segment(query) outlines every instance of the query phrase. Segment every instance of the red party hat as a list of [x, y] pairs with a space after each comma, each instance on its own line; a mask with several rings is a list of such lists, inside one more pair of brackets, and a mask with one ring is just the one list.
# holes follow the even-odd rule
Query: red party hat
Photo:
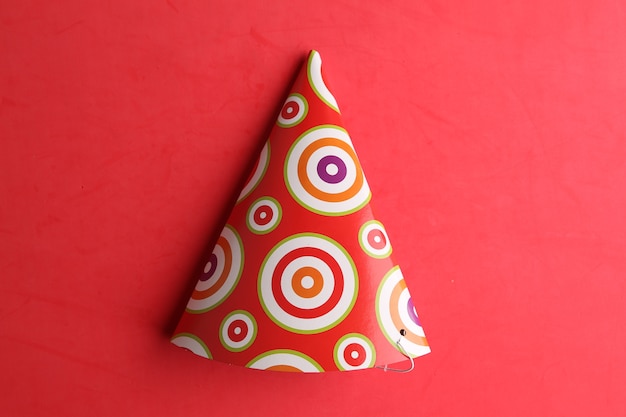
[[383, 224], [373, 215], [370, 189], [348, 133], [343, 127], [337, 102], [326, 84], [319, 52], [312, 51], [296, 80], [254, 168], [242, 190], [198, 281], [172, 339], [173, 343], [209, 359], [265, 370], [314, 372], [382, 367], [408, 360], [426, 354], [430, 350], [400, 269], [391, 257], [392, 248]]

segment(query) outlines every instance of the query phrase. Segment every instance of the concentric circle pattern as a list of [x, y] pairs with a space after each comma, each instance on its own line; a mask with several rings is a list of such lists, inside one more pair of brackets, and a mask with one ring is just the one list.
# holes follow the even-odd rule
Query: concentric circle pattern
[[249, 368], [264, 370], [282, 371], [291, 372], [301, 372], [312, 373], [323, 372], [323, 368], [314, 360], [308, 356], [300, 352], [294, 350], [282, 349], [274, 350], [260, 354], [246, 365]]
[[262, 180], [269, 165], [270, 157], [270, 145], [268, 140], [262, 149], [258, 159], [239, 196], [236, 203], [238, 203], [250, 195]]
[[205, 343], [197, 336], [189, 333], [179, 333], [172, 337], [171, 342], [175, 345], [189, 350], [197, 355], [210, 359], [212, 359], [212, 355]]
[[253, 203], [248, 210], [246, 218], [247, 225], [250, 231], [256, 234], [265, 234], [270, 232], [278, 226], [282, 217], [282, 209], [278, 201], [270, 197], [262, 197]]
[[370, 208], [371, 191], [350, 136], [343, 127], [337, 101], [328, 88], [319, 53], [312, 50], [271, 128], [271, 132], [242, 189], [214, 248], [207, 259], [172, 342], [202, 356], [232, 364], [267, 370], [307, 372], [358, 370], [403, 360], [402, 352], [417, 357], [430, 351], [401, 272], [391, 260], [392, 248], [385, 226], [374, 217]]
[[288, 330], [298, 333], [318, 333], [333, 327], [340, 323], [352, 309], [358, 292], [358, 282], [356, 269], [352, 260], [345, 250], [339, 244], [328, 237], [316, 234], [298, 234], [285, 239], [274, 247], [266, 257], [259, 273], [258, 290], [260, 301], [267, 315], [278, 325]]
[[392, 252], [392, 248], [386, 231], [384, 227], [379, 221], [371, 220], [362, 225], [359, 232], [359, 242], [363, 250], [369, 255], [375, 258], [387, 258]]
[[295, 126], [304, 120], [308, 112], [308, 104], [306, 98], [300, 94], [294, 93], [287, 98], [279, 115], [277, 120], [277, 124], [282, 127], [287, 128]]
[[[425, 336], [400, 269], [396, 266], [385, 275], [378, 289], [376, 303], [376, 311], [379, 324], [387, 339], [395, 346], [400, 338], [403, 347], [410, 356], [414, 357], [423, 355], [430, 352]], [[405, 334], [403, 338], [400, 333], [404, 328]]]
[[320, 54], [315, 51], [310, 54], [307, 66], [307, 74], [310, 86], [318, 97], [325, 103], [335, 111], [340, 112], [335, 98], [326, 85], [322, 77], [322, 62]]
[[285, 165], [285, 182], [292, 196], [304, 207], [314, 212], [326, 215], [335, 216], [347, 214], [357, 211], [369, 202], [371, 193], [348, 133], [340, 127], [331, 125], [323, 125], [310, 129], [296, 140], [289, 151]]
[[225, 317], [220, 326], [220, 340], [225, 348], [233, 352], [239, 352], [245, 350], [250, 347], [256, 338], [257, 332], [257, 324], [255, 319], [249, 312], [242, 310], [235, 310]]
[[238, 282], [242, 272], [244, 259], [243, 247], [240, 238], [235, 229], [226, 224], [209, 259], [205, 266], [193, 293], [187, 305], [187, 311], [193, 313], [200, 313], [214, 308], [223, 302], [230, 294], [234, 289]]
[[336, 344], [334, 350], [334, 359], [339, 370], [353, 370], [369, 368], [373, 367], [376, 359], [376, 354], [375, 349], [371, 341], [364, 335], [356, 333], [350, 333], [341, 338]]

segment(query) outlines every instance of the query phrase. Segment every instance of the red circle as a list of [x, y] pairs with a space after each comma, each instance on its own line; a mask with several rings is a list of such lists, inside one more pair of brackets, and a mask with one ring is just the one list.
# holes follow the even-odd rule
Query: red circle
[[[269, 205], [263, 205], [256, 208], [254, 214], [254, 222], [260, 226], [264, 226], [271, 222], [272, 218], [274, 217], [274, 213]], [[263, 219], [261, 216], [264, 212], [266, 215]]]
[[[331, 311], [338, 303], [344, 290], [344, 277], [339, 264], [330, 254], [320, 249], [311, 247], [302, 247], [293, 250], [282, 257], [273, 272], [272, 279], [272, 293], [278, 306], [289, 314], [301, 318], [317, 318]], [[316, 308], [310, 309], [303, 309], [293, 305], [287, 300], [282, 291], [280, 280], [284, 270], [291, 261], [304, 256], [310, 256], [315, 257], [321, 260], [331, 269], [335, 283], [333, 291], [329, 299], [322, 305]]]
[[[345, 362], [352, 366], [360, 366], [365, 362], [366, 358], [366, 353], [365, 348], [361, 345], [357, 343], [352, 343], [347, 345], [344, 350], [343, 355]], [[352, 357], [352, 352], [357, 352], [356, 358]]]
[[[374, 229], [370, 231], [369, 232], [367, 236], [367, 240], [370, 246], [375, 249], [382, 249], [387, 245], [387, 241], [385, 236], [383, 232], [379, 229]], [[376, 237], [380, 237], [380, 241], [378, 242], [377, 243], [375, 239]]]
[[[281, 117], [286, 120], [288, 120], [295, 117], [299, 112], [300, 108], [298, 103], [294, 100], [295, 101], [290, 101], [285, 104], [281, 112]], [[291, 110], [291, 112], [288, 111]]]
[[[228, 326], [228, 335], [229, 339], [233, 342], [241, 342], [246, 336], [248, 332], [248, 326], [246, 322], [240, 319], [233, 320]], [[241, 330], [239, 334], [235, 333], [235, 328], [239, 328]]]

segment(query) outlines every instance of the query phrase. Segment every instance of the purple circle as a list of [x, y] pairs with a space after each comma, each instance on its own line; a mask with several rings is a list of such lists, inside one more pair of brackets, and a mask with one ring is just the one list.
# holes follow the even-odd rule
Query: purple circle
[[[338, 157], [334, 155], [327, 155], [322, 158], [318, 163], [317, 167], [317, 171], [318, 175], [324, 182], [334, 184], [338, 183], [344, 180], [347, 173], [347, 169], [345, 163]], [[332, 164], [337, 167], [337, 172], [332, 175], [327, 172], [327, 167]]]
[[407, 308], [408, 314], [411, 320], [416, 324], [421, 327], [421, 324], [417, 315], [416, 316], [414, 305], [411, 298], [410, 297], [407, 304]]
[[[200, 278], [201, 281], [205, 281], [209, 279], [215, 272], [217, 267], [217, 256], [213, 253], [212, 253], [207, 263], [208, 264], [210, 264], [210, 268], [207, 272], [202, 274]], [[206, 265], [205, 268], [206, 270]]]

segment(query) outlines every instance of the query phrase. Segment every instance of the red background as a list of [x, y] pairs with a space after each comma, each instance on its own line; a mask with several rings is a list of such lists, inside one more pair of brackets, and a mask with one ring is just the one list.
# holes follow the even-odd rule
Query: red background
[[[74, 1], [8, 0], [0, 4], [0, 410], [5, 415], [128, 415], [141, 416], [272, 415], [574, 416], [626, 414], [625, 302], [626, 244], [626, 9], [617, 1], [388, 1], [375, 8], [359, 1], [215, 2], [188, 0], [140, 1]], [[311, 47], [321, 52], [326, 72], [372, 188], [376, 213], [386, 226], [434, 353], [417, 360], [415, 372], [403, 375], [371, 371], [306, 375], [259, 372], [201, 359], [167, 342], [194, 283], [193, 273], [207, 246], [214, 242], [242, 181], [276, 116], [296, 71]]]

